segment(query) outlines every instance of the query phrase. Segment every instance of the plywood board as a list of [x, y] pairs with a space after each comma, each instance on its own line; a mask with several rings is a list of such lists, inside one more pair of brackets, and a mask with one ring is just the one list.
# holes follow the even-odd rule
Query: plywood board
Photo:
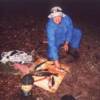
[[[47, 61], [47, 62], [41, 65], [38, 69], [39, 70], [44, 69], [48, 69], [48, 71], [52, 73], [57, 74], [57, 77], [56, 75], [52, 75], [47, 77], [43, 76], [42, 77], [40, 76], [33, 76], [35, 81], [34, 84], [35, 85], [41, 88], [43, 88], [43, 89], [53, 93], [55, 93], [59, 87], [64, 78], [64, 76], [65, 76], [68, 71], [69, 73], [69, 67], [65, 65], [61, 65], [63, 66], [65, 66], [61, 69], [54, 68], [56, 67], [52, 64], [54, 63], [50, 61]], [[52, 78], [53, 80], [54, 81], [51, 80]]]

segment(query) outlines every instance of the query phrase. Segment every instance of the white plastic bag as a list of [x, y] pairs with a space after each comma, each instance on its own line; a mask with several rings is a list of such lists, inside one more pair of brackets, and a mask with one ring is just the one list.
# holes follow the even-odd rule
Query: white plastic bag
[[28, 54], [23, 51], [15, 50], [14, 51], [4, 52], [2, 52], [1, 57], [1, 58], [0, 62], [4, 63], [4, 64], [8, 62], [17, 63], [22, 63], [20, 64], [28, 63], [32, 63], [33, 59], [31, 54]]

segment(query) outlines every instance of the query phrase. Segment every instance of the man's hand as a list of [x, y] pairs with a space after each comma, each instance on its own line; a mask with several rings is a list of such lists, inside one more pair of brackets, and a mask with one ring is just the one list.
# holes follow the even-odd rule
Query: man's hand
[[61, 66], [60, 67], [60, 62], [57, 60], [54, 61], [55, 67], [59, 69]]
[[69, 46], [68, 48], [68, 44], [69, 43], [65, 42], [63, 47], [66, 53], [67, 51], [68, 53]]

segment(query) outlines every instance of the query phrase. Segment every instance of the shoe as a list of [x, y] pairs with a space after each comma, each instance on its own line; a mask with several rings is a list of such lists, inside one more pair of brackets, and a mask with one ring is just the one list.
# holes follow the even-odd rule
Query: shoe
[[75, 61], [75, 58], [71, 55], [68, 54], [66, 60], [67, 63], [71, 63]]
[[70, 48], [72, 49], [69, 49], [67, 57], [67, 62], [71, 63], [79, 59], [80, 56], [78, 50], [76, 49]]

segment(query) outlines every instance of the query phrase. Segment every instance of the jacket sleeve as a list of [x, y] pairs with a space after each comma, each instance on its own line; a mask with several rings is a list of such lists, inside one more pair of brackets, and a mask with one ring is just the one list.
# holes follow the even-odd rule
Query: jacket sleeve
[[72, 21], [70, 17], [66, 17], [65, 21], [66, 19], [66, 24], [65, 22], [67, 30], [66, 33], [66, 42], [69, 43], [70, 42], [72, 37], [73, 27]]
[[48, 23], [47, 27], [47, 31], [48, 45], [48, 54], [49, 58], [53, 60], [57, 60], [58, 58], [58, 50], [55, 43], [55, 29], [54, 25], [51, 24], [53, 23]]

